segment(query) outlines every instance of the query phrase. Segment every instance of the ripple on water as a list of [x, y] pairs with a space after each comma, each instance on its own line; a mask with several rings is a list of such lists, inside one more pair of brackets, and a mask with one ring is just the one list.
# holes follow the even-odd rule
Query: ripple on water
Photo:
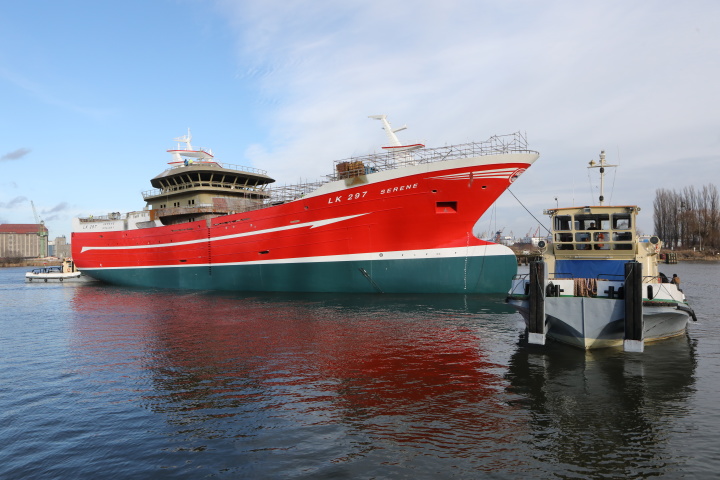
[[540, 348], [526, 344], [519, 317], [497, 297], [346, 295], [242, 295], [126, 289], [100, 286], [68, 289], [11, 284], [0, 271], [0, 306], [22, 301], [4, 321], [0, 345], [7, 354], [0, 363], [1, 477], [6, 478], [143, 478], [223, 476], [253, 478], [411, 478], [456, 476], [600, 478], [701, 475], [720, 467], [713, 448], [719, 439], [716, 401], [720, 379], [716, 296], [709, 281], [694, 279], [691, 267], [677, 270], [701, 320], [688, 335], [650, 346], [641, 357], [616, 350], [586, 353], [555, 344]]

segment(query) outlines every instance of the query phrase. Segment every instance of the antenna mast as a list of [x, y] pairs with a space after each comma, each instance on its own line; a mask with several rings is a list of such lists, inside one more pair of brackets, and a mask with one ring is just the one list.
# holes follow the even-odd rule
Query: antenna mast
[[617, 167], [617, 165], [605, 164], [606, 157], [605, 152], [603, 149], [600, 153], [600, 160], [597, 164], [593, 159], [589, 163], [589, 168], [599, 168], [600, 174], [600, 188], [599, 205], [602, 206], [604, 201], [604, 181], [605, 167]]

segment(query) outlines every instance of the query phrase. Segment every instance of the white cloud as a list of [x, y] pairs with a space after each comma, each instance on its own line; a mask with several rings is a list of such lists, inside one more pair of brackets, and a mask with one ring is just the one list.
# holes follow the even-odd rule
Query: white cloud
[[[406, 141], [422, 140], [430, 146], [484, 139], [493, 134], [524, 130], [542, 157], [513, 189], [537, 212], [554, 204], [556, 195], [568, 202], [576, 196], [591, 203], [585, 163], [607, 149], [609, 161], [622, 164], [615, 187], [623, 191], [614, 198], [644, 206], [646, 222], [650, 217], [655, 189], [698, 182], [720, 183], [720, 169], [706, 169], [719, 157], [720, 91], [715, 80], [720, 72], [719, 54], [720, 35], [714, 25], [720, 6], [713, 1], [667, 2], [607, 2], [587, 4], [568, 1], [542, 2], [463, 1], [435, 2], [367, 1], [329, 2], [223, 2], [219, 3], [237, 32], [240, 64], [263, 74], [255, 77], [270, 100], [265, 121], [274, 127], [274, 144], [255, 146], [248, 155], [285, 183], [300, 177], [312, 179], [329, 172], [331, 160], [369, 152], [385, 141], [378, 124], [371, 124], [366, 115], [385, 113], [395, 125], [408, 124], [409, 130], [401, 134]], [[525, 214], [507, 194], [499, 203], [503, 207], [516, 206], [521, 217]], [[528, 216], [523, 225], [536, 224]]]

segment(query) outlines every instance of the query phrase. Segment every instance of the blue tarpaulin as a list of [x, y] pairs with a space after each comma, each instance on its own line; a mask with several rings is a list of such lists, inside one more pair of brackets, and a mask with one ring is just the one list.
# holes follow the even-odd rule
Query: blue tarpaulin
[[558, 278], [568, 277], [566, 278], [596, 278], [602, 274], [601, 278], [613, 280], [614, 279], [622, 279], [624, 276], [624, 270], [625, 260], [556, 260], [555, 273]]

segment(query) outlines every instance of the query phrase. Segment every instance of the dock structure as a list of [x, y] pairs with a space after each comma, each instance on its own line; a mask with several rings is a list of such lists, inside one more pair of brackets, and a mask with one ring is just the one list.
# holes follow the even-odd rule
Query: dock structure
[[517, 263], [518, 266], [527, 265], [534, 261], [537, 261], [541, 259], [541, 255], [538, 253], [516, 253]]
[[678, 262], [677, 257], [677, 253], [675, 252], [666, 252], [660, 254], [661, 260], [662, 261], [666, 264], [677, 264]]

